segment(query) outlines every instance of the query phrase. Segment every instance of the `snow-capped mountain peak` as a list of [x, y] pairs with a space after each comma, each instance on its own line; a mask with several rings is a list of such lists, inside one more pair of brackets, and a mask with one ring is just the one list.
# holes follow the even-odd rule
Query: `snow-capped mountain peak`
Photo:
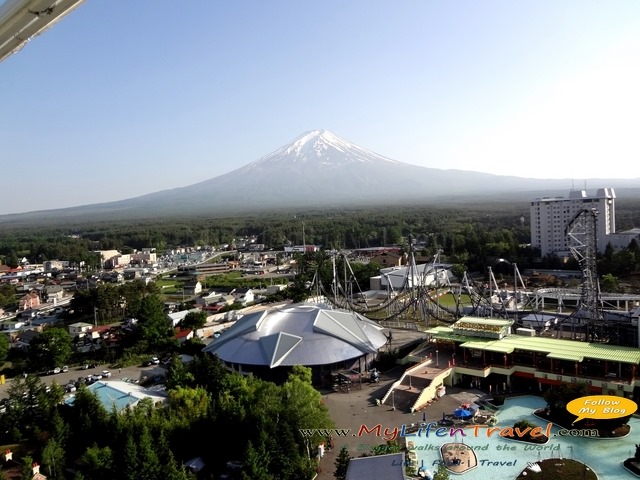
[[364, 163], [378, 163], [395, 164], [400, 163], [370, 151], [341, 138], [327, 130], [322, 129], [307, 132], [297, 138], [292, 142], [250, 164], [245, 168], [250, 169], [262, 168], [279, 164], [303, 164], [309, 167], [313, 166], [317, 168], [342, 166], [347, 164]]

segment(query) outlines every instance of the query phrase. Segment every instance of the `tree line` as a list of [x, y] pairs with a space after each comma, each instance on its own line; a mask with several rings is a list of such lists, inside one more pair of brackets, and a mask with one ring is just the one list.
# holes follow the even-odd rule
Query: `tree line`
[[[354, 209], [276, 212], [228, 217], [160, 219], [134, 222], [102, 222], [98, 224], [62, 225], [57, 227], [5, 228], [0, 234], [0, 261], [14, 267], [23, 257], [32, 263], [41, 263], [46, 260], [67, 260], [76, 265], [83, 264], [94, 269], [99, 262], [95, 250], [116, 249], [124, 252], [147, 247], [156, 248], [160, 254], [169, 248], [181, 246], [233, 244], [238, 238], [254, 236], [268, 248], [281, 249], [286, 242], [322, 245], [325, 250], [390, 246], [395, 245], [408, 251], [411, 245], [420, 255], [431, 256], [441, 251], [445, 261], [459, 265], [472, 272], [483, 272], [497, 259], [503, 258], [523, 268], [578, 269], [577, 261], [552, 257], [540, 258], [540, 252], [530, 247], [529, 206], [524, 202], [520, 204], [497, 203], [493, 204], [433, 207], [406, 206], [383, 209]], [[640, 270], [640, 255], [637, 242], [632, 242], [628, 248], [615, 252], [610, 248], [599, 258], [598, 269], [601, 274], [626, 275]], [[618, 226], [620, 230], [631, 227], [640, 222], [631, 202], [630, 207], [619, 201], [617, 205]], [[7, 292], [0, 290], [0, 301], [7, 298]]]
[[17, 453], [30, 471], [32, 461], [40, 462], [45, 475], [52, 480], [73, 479], [111, 480], [144, 479], [179, 480], [196, 478], [184, 466], [184, 462], [197, 457], [203, 458], [208, 473], [197, 478], [217, 478], [225, 471], [228, 461], [240, 461], [244, 467], [237, 478], [257, 480], [311, 480], [317, 469], [316, 450], [321, 438], [304, 439], [299, 429], [332, 428], [333, 424], [318, 392], [312, 387], [310, 369], [293, 366], [285, 383], [277, 384], [227, 371], [216, 358], [208, 354], [199, 354], [187, 366], [176, 356], [170, 365], [167, 376], [167, 404], [154, 404], [149, 398], [122, 410], [106, 407], [88, 387], [80, 386], [71, 405], [64, 403], [62, 388], [54, 383], [48, 390], [36, 376], [17, 377], [11, 384], [5, 413], [0, 414], [0, 436], [5, 444], [17, 444]]

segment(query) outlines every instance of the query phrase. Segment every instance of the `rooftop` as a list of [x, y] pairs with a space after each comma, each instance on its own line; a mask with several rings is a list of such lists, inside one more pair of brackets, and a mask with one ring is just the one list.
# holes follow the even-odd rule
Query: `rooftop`
[[549, 358], [569, 360], [580, 362], [586, 358], [600, 360], [633, 364], [640, 364], [640, 349], [636, 348], [552, 338], [510, 335], [500, 339], [495, 339], [476, 337], [469, 334], [465, 335], [457, 335], [453, 328], [440, 326], [429, 329], [425, 332], [437, 339], [455, 341], [463, 348], [500, 352], [510, 354], [516, 350], [531, 351], [544, 354]]

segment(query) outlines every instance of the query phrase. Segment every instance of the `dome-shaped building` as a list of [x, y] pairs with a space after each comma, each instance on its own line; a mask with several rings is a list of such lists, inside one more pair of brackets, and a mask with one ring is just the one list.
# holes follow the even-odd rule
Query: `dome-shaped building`
[[229, 329], [202, 350], [216, 355], [228, 366], [235, 370], [246, 373], [250, 372], [259, 376], [277, 381], [286, 378], [289, 368], [295, 365], [302, 365], [312, 368], [314, 384], [326, 383], [333, 372], [355, 370], [363, 373], [376, 357], [379, 349], [389, 341], [381, 326], [357, 313], [312, 304], [295, 304], [289, 306], [260, 311], [243, 316]]

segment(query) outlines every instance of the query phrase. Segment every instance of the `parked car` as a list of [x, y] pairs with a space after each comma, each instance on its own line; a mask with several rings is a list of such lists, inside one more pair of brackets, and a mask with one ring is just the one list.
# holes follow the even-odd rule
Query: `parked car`
[[75, 392], [77, 388], [75, 384], [73, 383], [68, 383], [64, 388], [66, 393], [70, 393]]
[[65, 365], [65, 366], [62, 367], [61, 372], [64, 373], [68, 372], [69, 368], [69, 367]]
[[101, 380], [103, 378], [101, 374], [97, 373], [95, 373], [90, 376], [91, 381], [94, 382]]
[[52, 369], [47, 371], [47, 374], [50, 375], [55, 374], [59, 374], [61, 371], [62, 370], [58, 367], [56, 367]]
[[143, 363], [144, 366], [158, 365], [160, 362], [159, 358], [157, 357], [153, 357]]
[[102, 377], [105, 378], [109, 378], [113, 375], [112, 374], [111, 372], [107, 370], [103, 370], [101, 373]]

